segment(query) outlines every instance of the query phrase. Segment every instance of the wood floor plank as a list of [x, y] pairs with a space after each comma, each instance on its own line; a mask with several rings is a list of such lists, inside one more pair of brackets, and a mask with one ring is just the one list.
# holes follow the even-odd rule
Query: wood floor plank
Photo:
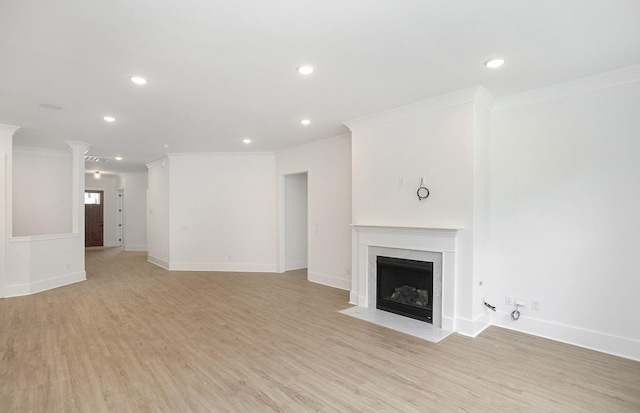
[[640, 363], [495, 327], [473, 339], [456, 335], [434, 344], [340, 314], [349, 305], [347, 292], [308, 282], [304, 270], [280, 274], [189, 272], [170, 272], [146, 262], [146, 254], [108, 249], [87, 250], [87, 281], [34, 295], [0, 300], [0, 412], [460, 412], [640, 412]]

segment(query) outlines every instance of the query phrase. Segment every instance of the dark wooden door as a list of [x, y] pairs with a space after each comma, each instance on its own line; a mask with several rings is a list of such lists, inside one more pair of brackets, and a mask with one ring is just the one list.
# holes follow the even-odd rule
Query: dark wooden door
[[85, 247], [99, 246], [103, 246], [103, 217], [104, 191], [88, 190], [85, 193]]

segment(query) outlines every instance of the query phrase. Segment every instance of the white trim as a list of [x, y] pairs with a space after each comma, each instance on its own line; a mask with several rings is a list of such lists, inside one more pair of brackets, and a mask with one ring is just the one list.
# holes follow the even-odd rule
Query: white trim
[[512, 321], [508, 313], [498, 312], [493, 314], [492, 324], [504, 328], [569, 344], [634, 360], [640, 361], [640, 341], [623, 337], [616, 336], [604, 333], [537, 319], [524, 315], [517, 321]]
[[168, 267], [169, 270], [174, 271], [201, 271], [224, 272], [256, 272], [277, 273], [277, 264], [264, 264], [242, 263], [230, 263], [200, 262], [180, 262], [170, 261]]
[[621, 85], [640, 81], [640, 64], [622, 69], [608, 72], [555, 85], [503, 97], [495, 100], [492, 110], [494, 112], [546, 101], [572, 96]]
[[347, 279], [339, 278], [334, 276], [323, 274], [316, 272], [308, 272], [307, 275], [308, 281], [327, 286], [343, 290], [349, 291], [351, 287], [351, 280]]
[[285, 263], [285, 271], [289, 271], [306, 268], [308, 267], [308, 261], [306, 260], [297, 260], [299, 261], [288, 262], [290, 263]]
[[164, 155], [164, 156], [152, 161], [145, 164], [148, 170], [149, 169], [153, 167], [159, 166], [163, 168], [167, 165], [165, 163], [169, 161], [168, 156]]
[[[344, 134], [333, 137], [294, 146], [282, 149], [275, 152], [276, 157], [282, 155], [287, 155], [294, 154], [298, 152], [309, 151], [314, 151], [320, 148], [326, 147], [334, 145], [345, 144], [350, 144], [351, 136], [350, 134]], [[290, 175], [290, 172], [285, 173]]]
[[4, 124], [0, 123], [0, 131], [7, 133], [13, 137], [14, 134], [21, 129], [21, 127], [7, 124]]
[[29, 242], [27, 243], [35, 242], [39, 242], [60, 239], [72, 239], [81, 237], [79, 233], [67, 233], [63, 234], [40, 235], [34, 236], [28, 236], [10, 237], [7, 242], [14, 243], [18, 243]]
[[21, 146], [17, 145], [13, 145], [13, 153], [24, 153], [36, 155], [49, 156], [63, 157], [72, 158], [72, 153], [68, 150], [62, 150], [41, 148]]
[[264, 152], [196, 152], [194, 153], [190, 152], [168, 153], [166, 154], [169, 159], [173, 158], [196, 157], [214, 157], [214, 158], [234, 156], [243, 157], [251, 156], [256, 157], [272, 157], [275, 155], [274, 152], [262, 151]]
[[470, 88], [450, 93], [396, 108], [383, 112], [343, 122], [352, 132], [361, 129], [377, 125], [411, 117], [425, 113], [432, 112], [469, 103], [476, 103], [484, 107], [488, 110], [491, 110], [493, 99], [488, 91], [481, 86], [476, 86]]
[[80, 271], [50, 278], [32, 283], [16, 284], [5, 286], [5, 297], [12, 297], [29, 295], [57, 288], [86, 280], [86, 271]]
[[277, 195], [278, 201], [278, 257], [277, 255], [278, 261], [277, 265], [278, 267], [278, 273], [282, 273], [286, 271], [286, 265], [285, 261], [286, 251], [285, 241], [286, 243], [285, 214], [285, 175], [278, 175], [278, 191]]
[[165, 260], [161, 259], [150, 254], [148, 254], [147, 259], [147, 261], [158, 266], [163, 268], [167, 270], [169, 270], [169, 262]]
[[481, 315], [472, 320], [467, 319], [459, 317], [456, 317], [455, 322], [456, 330], [459, 334], [464, 335], [470, 337], [476, 337], [486, 329], [492, 325], [490, 322], [488, 314], [481, 314]]
[[125, 244], [124, 249], [124, 251], [147, 251], [147, 245], [129, 245]]
[[349, 304], [356, 305], [357, 307], [358, 303], [359, 296], [358, 292], [354, 291], [350, 291], [349, 302]]

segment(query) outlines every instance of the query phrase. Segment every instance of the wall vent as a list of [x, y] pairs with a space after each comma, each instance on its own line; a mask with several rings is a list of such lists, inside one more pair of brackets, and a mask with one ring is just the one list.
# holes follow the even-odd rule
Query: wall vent
[[84, 157], [85, 161], [97, 162], [101, 162], [104, 163], [109, 161], [109, 159], [95, 156], [86, 156]]

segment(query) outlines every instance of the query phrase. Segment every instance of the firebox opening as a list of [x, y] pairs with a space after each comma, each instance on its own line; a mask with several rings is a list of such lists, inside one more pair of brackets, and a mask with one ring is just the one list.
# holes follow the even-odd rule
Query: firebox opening
[[377, 296], [376, 307], [381, 310], [387, 311], [427, 322], [432, 324], [433, 306], [433, 262], [421, 261], [381, 256], [377, 256]]

